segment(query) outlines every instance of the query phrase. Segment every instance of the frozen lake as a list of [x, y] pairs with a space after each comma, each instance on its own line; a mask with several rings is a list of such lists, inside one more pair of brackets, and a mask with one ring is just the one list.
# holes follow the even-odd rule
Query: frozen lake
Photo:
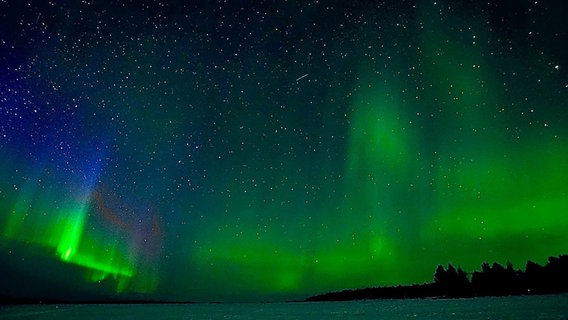
[[170, 319], [564, 319], [568, 319], [568, 295], [551, 295], [546, 296], [483, 298], [448, 300], [386, 300], [339, 302], [301, 303], [237, 304], [154, 304], [132, 305], [58, 305], [8, 306], [0, 307], [0, 319], [161, 319], [165, 320]]

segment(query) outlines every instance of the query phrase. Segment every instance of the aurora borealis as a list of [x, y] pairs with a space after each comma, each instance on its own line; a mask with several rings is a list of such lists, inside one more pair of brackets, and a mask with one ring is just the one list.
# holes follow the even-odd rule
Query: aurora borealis
[[451, 263], [467, 270], [478, 269], [482, 261], [511, 262], [520, 268], [527, 259], [542, 263], [549, 256], [568, 252], [568, 31], [565, 25], [566, 3], [560, 1], [218, 1], [1, 1], [0, 5], [0, 272], [1, 294], [76, 299], [83, 297], [141, 297], [145, 299], [211, 301], [296, 299], [333, 289], [430, 282], [436, 265]]

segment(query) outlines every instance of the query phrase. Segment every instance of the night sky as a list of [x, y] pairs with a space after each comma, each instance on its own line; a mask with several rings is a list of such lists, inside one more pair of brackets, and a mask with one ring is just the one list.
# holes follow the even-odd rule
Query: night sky
[[0, 12], [0, 294], [59, 299], [131, 298], [206, 301], [259, 301], [303, 298], [312, 294], [346, 288], [431, 282], [436, 265], [451, 263], [470, 271], [480, 268], [482, 261], [511, 262], [520, 269], [528, 259], [543, 264], [548, 256], [568, 253], [568, 10], [567, 1], [364, 1], [139, 1], [129, 0], [34, 1], [2, 0]]

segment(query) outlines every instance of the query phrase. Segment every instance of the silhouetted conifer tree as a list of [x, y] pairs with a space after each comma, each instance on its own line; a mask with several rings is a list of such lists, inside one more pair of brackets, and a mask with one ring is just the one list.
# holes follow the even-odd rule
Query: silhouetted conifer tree
[[524, 276], [524, 284], [528, 293], [541, 293], [544, 288], [543, 278], [544, 269], [543, 267], [529, 260], [526, 265]]
[[442, 296], [451, 297], [464, 297], [470, 295], [469, 290], [469, 286], [470, 284], [466, 274], [460, 267], [456, 270], [453, 265], [449, 264], [446, 271], [443, 266], [439, 265], [436, 270], [434, 277], [434, 283], [438, 292], [438, 295]]

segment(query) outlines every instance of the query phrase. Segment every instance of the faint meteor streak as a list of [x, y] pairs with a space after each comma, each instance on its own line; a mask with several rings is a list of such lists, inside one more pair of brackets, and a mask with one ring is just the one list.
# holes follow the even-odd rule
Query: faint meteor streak
[[297, 78], [296, 81], [298, 81], [308, 76], [308, 73], [305, 74]]

